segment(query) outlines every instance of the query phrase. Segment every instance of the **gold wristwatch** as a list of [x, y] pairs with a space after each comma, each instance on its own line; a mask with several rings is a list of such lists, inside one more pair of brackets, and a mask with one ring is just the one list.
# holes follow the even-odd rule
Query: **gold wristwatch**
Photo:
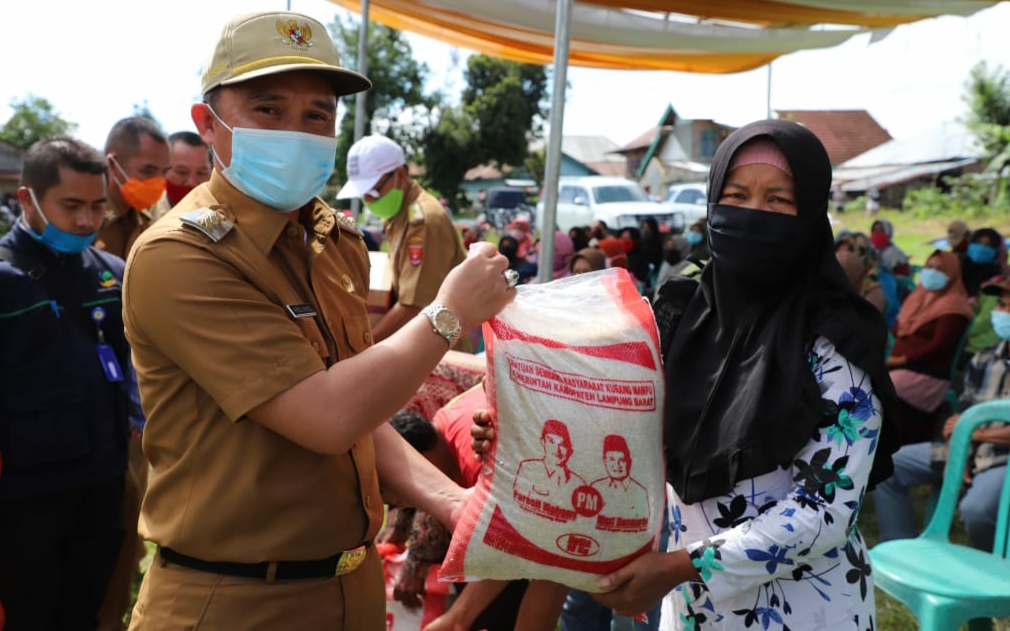
[[450, 349], [454, 347], [461, 335], [461, 326], [460, 321], [457, 315], [443, 305], [439, 304], [430, 304], [421, 311], [428, 318], [435, 333], [445, 339]]

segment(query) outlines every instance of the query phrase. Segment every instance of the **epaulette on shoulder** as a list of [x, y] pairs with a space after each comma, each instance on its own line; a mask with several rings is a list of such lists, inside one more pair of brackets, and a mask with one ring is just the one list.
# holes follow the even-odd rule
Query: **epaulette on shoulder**
[[408, 220], [410, 224], [417, 224], [424, 223], [425, 220], [424, 209], [422, 205], [419, 201], [415, 201], [409, 206], [408, 211], [409, 215]]
[[335, 212], [336, 224], [340, 229], [358, 236], [362, 236], [361, 230], [358, 227], [354, 220], [340, 212]]
[[234, 223], [220, 211], [204, 207], [182, 215], [180, 219], [183, 225], [201, 232], [214, 242], [218, 242], [235, 227]]

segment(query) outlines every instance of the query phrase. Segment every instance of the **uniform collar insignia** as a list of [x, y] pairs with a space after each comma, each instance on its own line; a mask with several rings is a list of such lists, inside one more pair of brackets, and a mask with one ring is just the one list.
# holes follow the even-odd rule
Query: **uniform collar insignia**
[[196, 229], [203, 233], [213, 241], [217, 242], [234, 228], [234, 223], [221, 212], [208, 208], [201, 208], [186, 214], [181, 217], [181, 222], [186, 225]]

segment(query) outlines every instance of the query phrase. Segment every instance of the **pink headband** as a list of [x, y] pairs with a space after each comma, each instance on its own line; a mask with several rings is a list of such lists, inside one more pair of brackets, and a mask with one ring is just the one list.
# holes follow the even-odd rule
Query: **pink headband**
[[760, 137], [748, 141], [735, 153], [729, 167], [729, 171], [742, 166], [753, 164], [766, 164], [781, 170], [792, 178], [792, 171], [784, 154], [776, 143], [767, 137]]

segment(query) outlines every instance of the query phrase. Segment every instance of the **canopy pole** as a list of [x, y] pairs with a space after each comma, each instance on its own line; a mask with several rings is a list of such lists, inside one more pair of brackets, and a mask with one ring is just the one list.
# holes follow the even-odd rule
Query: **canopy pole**
[[538, 279], [540, 283], [550, 282], [552, 278], [555, 244], [554, 238], [557, 200], [559, 190], [558, 183], [560, 172], [564, 114], [570, 41], [570, 27], [572, 0], [558, 0], [556, 14], [553, 83], [549, 132], [543, 188], [546, 194], [543, 211], [543, 220], [539, 222], [542, 226], [538, 264]]
[[772, 62], [767, 63], [767, 77], [766, 100], [766, 118], [770, 120], [772, 117], [771, 98], [772, 92]]
[[[369, 0], [362, 0], [361, 11], [361, 22], [359, 30], [358, 55], [358, 73], [367, 76], [367, 47], [369, 16]], [[364, 134], [365, 112], [367, 90], [356, 93], [355, 104], [354, 143], [360, 140]], [[361, 202], [359, 198], [353, 198], [351, 202], [352, 215], [356, 218], [361, 214]]]

